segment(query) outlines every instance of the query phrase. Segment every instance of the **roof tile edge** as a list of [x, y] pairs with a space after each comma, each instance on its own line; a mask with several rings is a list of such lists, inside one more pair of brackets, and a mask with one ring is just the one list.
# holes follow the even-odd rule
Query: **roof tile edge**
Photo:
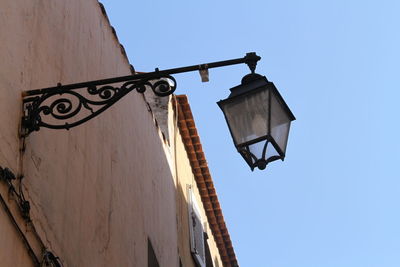
[[194, 176], [199, 189], [204, 207], [212, 232], [215, 237], [216, 241], [224, 266], [231, 267], [235, 267], [239, 266], [232, 244], [228, 230], [226, 226], [216, 192], [201, 144], [197, 129], [195, 125], [193, 115], [189, 105], [187, 95], [176, 95], [176, 99], [178, 103], [178, 126], [181, 133], [183, 142], [188, 155]]

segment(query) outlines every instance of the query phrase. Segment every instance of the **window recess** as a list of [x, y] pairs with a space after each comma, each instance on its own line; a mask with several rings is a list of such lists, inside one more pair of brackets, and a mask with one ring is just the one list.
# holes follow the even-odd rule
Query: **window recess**
[[189, 218], [190, 240], [190, 247], [192, 255], [198, 267], [206, 267], [206, 259], [204, 241], [205, 243], [204, 234], [204, 226], [203, 226], [199, 208], [192, 188], [189, 184], [188, 189], [188, 197], [189, 201], [188, 206]]

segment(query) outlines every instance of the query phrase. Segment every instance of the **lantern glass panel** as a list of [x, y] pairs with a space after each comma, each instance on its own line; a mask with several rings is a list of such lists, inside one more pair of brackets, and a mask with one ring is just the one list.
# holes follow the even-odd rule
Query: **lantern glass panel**
[[[249, 145], [248, 148], [251, 154], [255, 156], [256, 159], [260, 159], [264, 157], [263, 156], [264, 148], [267, 142], [265, 139], [264, 141], [260, 141], [260, 142]], [[255, 161], [254, 157], [253, 159], [252, 157], [252, 163], [256, 162]]]
[[[279, 153], [275, 148], [272, 143], [266, 140], [263, 140], [259, 142], [251, 145], [248, 145], [248, 150], [255, 156], [257, 160], [260, 159], [264, 159], [265, 161], [269, 161], [273, 158], [280, 157]], [[255, 163], [255, 159], [253, 157], [252, 159], [252, 163]]]
[[286, 110], [274, 91], [272, 91], [271, 98], [271, 129], [270, 133], [274, 141], [276, 142], [283, 154], [285, 154], [288, 138], [290, 128], [290, 124], [293, 119]]
[[221, 105], [227, 120], [236, 146], [246, 143], [253, 140], [265, 137], [268, 131], [267, 130], [268, 125], [267, 121], [268, 115], [268, 105], [267, 105], [269, 97], [268, 90], [262, 89], [240, 97], [235, 97]]
[[277, 157], [280, 157], [280, 155], [275, 148], [272, 143], [268, 143], [268, 146], [266, 152], [265, 158], [268, 162], [271, 158], [275, 157], [273, 158]]

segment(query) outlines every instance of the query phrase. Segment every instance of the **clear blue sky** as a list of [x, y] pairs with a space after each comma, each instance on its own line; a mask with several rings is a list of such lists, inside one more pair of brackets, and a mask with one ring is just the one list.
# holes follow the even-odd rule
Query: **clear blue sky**
[[400, 141], [399, 110], [400, 92], [400, 1], [339, 0], [335, 1], [308, 0], [276, 1], [265, 0], [253, 1], [204, 0], [200, 1], [129, 1], [103, 0], [111, 21], [132, 63], [138, 71], [152, 71], [157, 67], [162, 69], [241, 57], [247, 52], [256, 51], [262, 58], [256, 70], [274, 82], [297, 118], [291, 127], [286, 160], [269, 165], [266, 170], [251, 172], [234, 147], [221, 111], [215, 103], [229, 94], [229, 88], [239, 84], [241, 77], [248, 72], [247, 66], [242, 65], [210, 70], [210, 83], [201, 83], [198, 72], [176, 75], [178, 83], [177, 94], [187, 94], [189, 99], [240, 266], [283, 267], [400, 267]]

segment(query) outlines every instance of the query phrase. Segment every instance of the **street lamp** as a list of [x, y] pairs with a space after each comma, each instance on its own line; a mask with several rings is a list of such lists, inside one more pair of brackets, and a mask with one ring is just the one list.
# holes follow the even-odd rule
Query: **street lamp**
[[224, 114], [234, 142], [235, 146], [252, 170], [257, 167], [262, 170], [265, 169], [267, 164], [278, 159], [284, 160], [291, 120], [292, 121], [296, 119], [272, 82], [269, 82], [266, 77], [253, 72], [245, 76], [242, 80], [241, 85], [231, 88], [231, 93], [227, 99], [219, 101], [218, 104]]
[[251, 74], [245, 76], [240, 85], [231, 89], [231, 95], [225, 100], [218, 102], [225, 115], [235, 145], [239, 152], [254, 171], [255, 166], [263, 170], [269, 162], [278, 159], [284, 159], [290, 123], [294, 117], [273, 84], [264, 77], [255, 73], [256, 65], [261, 58], [254, 53], [247, 53], [245, 57], [240, 58], [165, 70], [157, 69], [153, 72], [145, 73], [139, 73], [131, 75], [94, 81], [64, 85], [59, 84], [55, 87], [27, 91], [23, 92], [23, 108], [24, 112], [21, 125], [21, 135], [26, 136], [35, 131], [39, 131], [43, 127], [53, 129], [71, 129], [97, 116], [110, 107], [131, 91], [135, 90], [140, 93], [144, 93], [146, 89], [151, 89], [155, 95], [162, 97], [172, 94], [176, 88], [176, 80], [170, 75], [184, 72], [199, 71], [203, 81], [208, 81], [208, 69], [225, 66], [246, 63], [251, 70]]

